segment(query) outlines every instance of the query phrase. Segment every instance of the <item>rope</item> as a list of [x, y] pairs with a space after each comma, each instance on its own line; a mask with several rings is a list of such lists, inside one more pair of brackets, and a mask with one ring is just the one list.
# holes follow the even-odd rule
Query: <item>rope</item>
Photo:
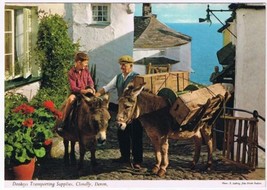
[[167, 78], [163, 81], [158, 90], [156, 94], [158, 94], [159, 91], [163, 85], [164, 84], [165, 84], [170, 75], [170, 73]]
[[[187, 79], [183, 77], [179, 77], [181, 76], [177, 77], [180, 78], [184, 80], [186, 80], [193, 84], [195, 84], [201, 87], [205, 87], [207, 86], [193, 81], [189, 79]], [[170, 73], [168, 74], [171, 75], [178, 76], [176, 74]]]

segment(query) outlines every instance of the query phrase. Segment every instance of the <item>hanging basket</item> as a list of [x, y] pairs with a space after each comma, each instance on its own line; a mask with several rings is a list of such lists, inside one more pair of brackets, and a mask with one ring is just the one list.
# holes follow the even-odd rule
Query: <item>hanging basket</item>
[[29, 163], [25, 164], [23, 164], [16, 166], [13, 167], [13, 171], [15, 179], [16, 180], [32, 180], [35, 168], [35, 158], [33, 158]]

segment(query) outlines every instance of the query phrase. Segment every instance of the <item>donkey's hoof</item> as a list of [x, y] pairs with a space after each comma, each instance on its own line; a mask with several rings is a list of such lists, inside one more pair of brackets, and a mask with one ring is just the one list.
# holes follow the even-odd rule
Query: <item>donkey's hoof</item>
[[157, 175], [160, 177], [164, 177], [166, 172], [165, 170], [161, 168], [158, 172]]
[[152, 173], [155, 174], [157, 174], [159, 170], [159, 167], [155, 166], [152, 168]]

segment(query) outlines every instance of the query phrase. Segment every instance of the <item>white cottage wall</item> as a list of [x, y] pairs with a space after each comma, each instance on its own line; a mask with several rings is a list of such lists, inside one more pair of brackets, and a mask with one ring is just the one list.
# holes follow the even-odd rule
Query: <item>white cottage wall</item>
[[[134, 6], [130, 6], [126, 3], [122, 3], [110, 4], [110, 24], [104, 25], [98, 25], [92, 24], [92, 19], [91, 4], [85, 3], [78, 4], [69, 4], [67, 8], [69, 10], [66, 16], [67, 20], [72, 20], [72, 26], [70, 30], [74, 42], [80, 41], [79, 42], [81, 46], [80, 50], [88, 53], [90, 57], [90, 65], [96, 64], [96, 77], [99, 82], [97, 84], [99, 89], [106, 84], [116, 75], [120, 73], [120, 67], [118, 63], [119, 57], [123, 55], [132, 55], [133, 49], [133, 44], [134, 18], [133, 12]], [[111, 102], [117, 103], [117, 92], [112, 92]]]
[[[257, 110], [259, 114], [265, 117], [265, 92], [266, 88], [265, 84], [266, 56], [266, 20], [265, 9], [260, 10], [250, 9], [238, 9], [236, 12], [236, 25], [237, 33], [236, 56], [236, 65], [235, 88], [235, 107], [238, 108], [248, 110], [250, 111]], [[259, 144], [265, 147], [265, 123], [261, 121], [259, 123]], [[240, 113], [237, 115], [241, 116], [244, 114]]]
[[27, 96], [28, 101], [31, 101], [32, 99], [37, 93], [40, 88], [40, 82], [33, 82], [35, 83], [31, 83], [20, 87], [15, 88], [11, 90], [6, 91], [9, 92], [23, 94], [26, 98]]
[[[160, 54], [160, 50], [158, 49], [149, 49], [139, 48], [135, 48], [133, 51], [133, 58], [136, 62], [137, 61], [145, 57], [159, 57]], [[134, 71], [140, 74], [141, 75], [147, 74], [146, 73], [146, 66], [144, 65], [134, 65]]]
[[190, 42], [186, 44], [185, 45], [168, 48], [167, 47], [166, 53], [166, 57], [167, 57], [174, 60], [178, 60], [180, 62], [177, 64], [173, 64], [171, 70], [174, 71], [186, 71], [190, 72], [192, 71], [191, 64], [191, 42]]

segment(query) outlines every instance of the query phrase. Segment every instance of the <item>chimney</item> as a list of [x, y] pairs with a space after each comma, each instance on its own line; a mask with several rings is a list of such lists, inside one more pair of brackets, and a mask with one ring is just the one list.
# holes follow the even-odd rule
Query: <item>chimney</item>
[[143, 15], [141, 16], [148, 17], [152, 16], [152, 8], [150, 3], [143, 3]]

